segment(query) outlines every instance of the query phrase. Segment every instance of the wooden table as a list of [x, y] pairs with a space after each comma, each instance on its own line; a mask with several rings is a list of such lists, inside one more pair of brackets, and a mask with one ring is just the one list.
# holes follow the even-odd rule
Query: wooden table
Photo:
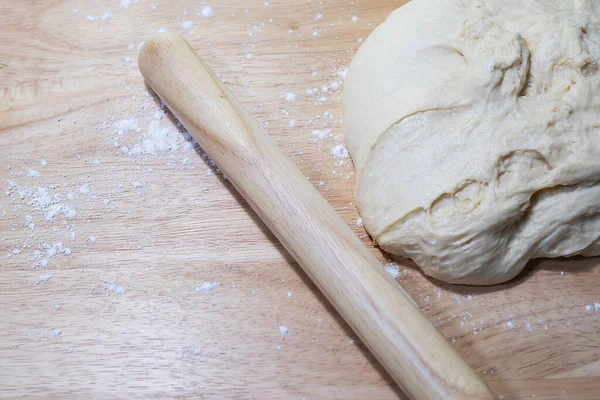
[[[138, 44], [159, 28], [182, 32], [361, 238], [370, 244], [353, 203], [354, 172], [350, 159], [332, 156], [332, 148], [343, 143], [340, 97], [344, 71], [361, 41], [401, 2], [260, 0], [242, 6], [233, 0], [210, 2], [214, 16], [200, 2], [166, 1], [120, 1], [0, 1], [0, 171], [2, 190], [0, 217], [0, 397], [104, 398], [108, 397], [301, 398], [403, 398], [402, 393], [214, 165], [184, 135], [145, 86], [136, 64]], [[398, 281], [497, 394], [507, 399], [534, 398], [596, 399], [600, 397], [600, 271], [598, 259], [534, 261], [517, 280], [491, 288], [454, 287], [425, 279], [411, 263], [375, 251], [391, 269], [399, 268]]]

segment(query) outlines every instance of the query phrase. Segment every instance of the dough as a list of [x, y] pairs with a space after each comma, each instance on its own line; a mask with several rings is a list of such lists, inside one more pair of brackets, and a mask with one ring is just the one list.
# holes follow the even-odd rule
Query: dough
[[357, 170], [356, 202], [367, 230], [384, 251], [413, 259], [427, 275], [452, 283], [485, 285], [501, 283], [515, 277], [530, 259], [578, 255], [591, 256], [600, 254], [600, 27], [599, 22], [600, 0], [415, 0], [393, 12], [367, 39], [349, 66], [344, 87], [344, 125], [347, 145]]

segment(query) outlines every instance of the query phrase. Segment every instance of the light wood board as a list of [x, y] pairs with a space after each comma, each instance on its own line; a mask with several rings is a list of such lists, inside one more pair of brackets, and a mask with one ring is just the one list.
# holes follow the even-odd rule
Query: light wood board
[[[356, 1], [213, 1], [213, 18], [201, 17], [202, 2], [141, 0], [124, 10], [117, 1], [0, 1], [0, 205], [0, 397], [106, 398], [110, 397], [301, 398], [404, 398], [400, 391], [243, 200], [198, 149], [188, 147], [168, 113], [159, 120], [157, 100], [147, 91], [136, 64], [138, 44], [161, 27], [181, 32], [191, 43], [363, 240], [370, 244], [353, 203], [354, 176], [351, 160], [334, 157], [331, 150], [342, 141], [340, 77], [363, 39], [402, 2]], [[600, 395], [600, 259], [534, 261], [517, 280], [492, 288], [473, 288], [447, 285], [425, 279], [410, 262], [393, 258], [373, 249], [384, 263], [395, 262], [401, 272], [398, 281], [496, 393], [507, 399], [597, 399]], [[156, 144], [171, 144], [171, 150], [156, 151]], [[100, 18], [107, 10], [113, 15], [107, 22]], [[192, 29], [183, 29], [184, 21], [192, 21]], [[284, 338], [279, 327], [288, 327]]]

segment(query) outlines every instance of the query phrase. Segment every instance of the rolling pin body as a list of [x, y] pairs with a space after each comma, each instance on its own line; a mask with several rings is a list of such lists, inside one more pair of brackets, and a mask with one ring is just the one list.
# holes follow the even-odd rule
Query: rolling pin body
[[349, 228], [333, 209], [266, 133], [187, 43], [177, 35], [168, 33], [155, 36], [146, 42], [139, 56], [139, 65], [145, 79], [213, 160], [337, 310], [406, 393], [414, 399], [494, 399], [493, 395], [477, 375], [421, 312], [406, 293], [385, 271], [376, 258]]

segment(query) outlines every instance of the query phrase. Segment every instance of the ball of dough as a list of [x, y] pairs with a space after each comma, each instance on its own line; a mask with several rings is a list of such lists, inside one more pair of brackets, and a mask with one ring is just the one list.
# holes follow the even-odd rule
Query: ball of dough
[[414, 0], [393, 12], [368, 38], [354, 57], [347, 73], [343, 94], [345, 138], [357, 171], [356, 202], [367, 230], [384, 251], [413, 259], [427, 275], [452, 283], [485, 285], [501, 283], [515, 277], [532, 258], [580, 255], [589, 256], [600, 255], [600, 26], [600, 0]]

